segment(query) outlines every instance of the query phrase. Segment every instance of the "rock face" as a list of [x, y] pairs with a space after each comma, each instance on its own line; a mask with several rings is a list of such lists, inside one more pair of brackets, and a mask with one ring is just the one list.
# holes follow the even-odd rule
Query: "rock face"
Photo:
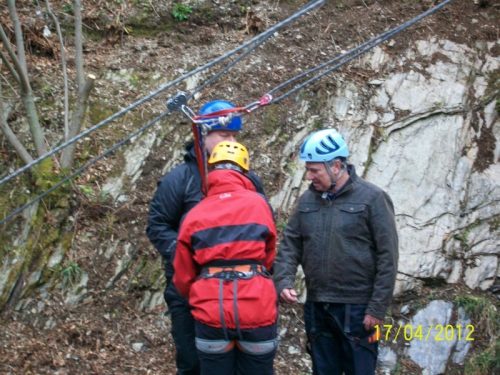
[[[495, 89], [492, 83], [498, 73], [500, 61], [488, 55], [497, 44], [479, 45], [474, 49], [444, 40], [418, 41], [396, 60], [379, 47], [359, 63], [361, 67], [379, 72], [378, 78], [370, 80], [368, 88], [340, 78], [336, 93], [328, 98], [323, 116], [344, 135], [351, 148], [351, 160], [359, 174], [387, 191], [394, 201], [400, 238], [400, 255], [399, 272], [396, 294], [399, 295], [422, 285], [423, 280], [435, 279], [450, 283], [463, 282], [472, 289], [488, 289], [493, 283], [498, 271], [498, 257], [500, 246], [500, 166], [498, 162], [500, 153], [500, 123], [497, 116]], [[289, 176], [280, 192], [271, 198], [273, 207], [289, 212], [299, 193], [306, 188], [303, 166], [297, 165], [294, 174]], [[296, 149], [305, 134], [312, 130], [312, 123], [299, 131], [286, 147]]]

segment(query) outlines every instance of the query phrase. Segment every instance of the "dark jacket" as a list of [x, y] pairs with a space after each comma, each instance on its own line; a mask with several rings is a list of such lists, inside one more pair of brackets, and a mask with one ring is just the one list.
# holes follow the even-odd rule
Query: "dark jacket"
[[[150, 208], [146, 233], [149, 239], [165, 260], [166, 275], [169, 280], [173, 276], [173, 271], [172, 262], [179, 228], [182, 220], [186, 213], [190, 210], [201, 200], [203, 196], [201, 192], [201, 179], [197, 166], [193, 143], [191, 142], [186, 147], [186, 153], [184, 157], [184, 162], [176, 166], [159, 181], [157, 189], [150, 204]], [[259, 193], [263, 194], [263, 189], [259, 178], [254, 173], [249, 173], [249, 178], [251, 179]]]
[[[209, 173], [208, 194], [202, 201], [187, 214], [181, 226], [176, 247], [174, 284], [182, 295], [189, 300], [192, 314], [196, 320], [208, 325], [220, 328], [225, 325], [231, 329], [241, 328], [246, 329], [268, 326], [277, 322], [277, 294], [272, 280], [267, 276], [257, 274], [250, 278], [228, 279], [198, 277], [202, 268], [208, 265], [212, 266], [216, 263], [230, 264], [259, 264], [271, 269], [274, 260], [276, 249], [276, 230], [272, 211], [264, 197], [256, 192], [253, 183], [242, 174], [232, 170], [216, 170]], [[220, 320], [224, 315], [224, 323]]]
[[398, 239], [395, 222], [393, 205], [389, 196], [381, 189], [357, 176], [353, 166], [349, 165], [350, 179], [333, 200], [323, 199], [320, 193], [311, 186], [300, 198], [297, 206], [284, 232], [274, 267], [274, 277], [279, 294], [285, 288], [293, 288], [297, 266], [301, 263], [305, 276], [308, 300], [318, 302], [368, 304], [366, 313], [382, 319], [391, 301], [396, 277], [398, 258]]

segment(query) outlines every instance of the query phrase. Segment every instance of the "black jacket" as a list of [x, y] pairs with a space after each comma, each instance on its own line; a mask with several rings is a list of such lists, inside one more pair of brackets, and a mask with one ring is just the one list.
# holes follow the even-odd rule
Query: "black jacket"
[[323, 199], [320, 193], [311, 186], [300, 198], [298, 204], [285, 229], [274, 266], [274, 277], [279, 294], [285, 288], [293, 288], [297, 266], [301, 263], [305, 276], [308, 300], [318, 302], [369, 304], [365, 312], [382, 320], [392, 298], [398, 262], [398, 241], [392, 201], [383, 190], [357, 176], [353, 166], [349, 166], [350, 179], [333, 200]]
[[[201, 200], [203, 196], [201, 192], [201, 178], [197, 166], [193, 143], [191, 142], [186, 147], [186, 153], [184, 157], [184, 162], [176, 166], [163, 177], [159, 182], [155, 193], [150, 204], [150, 208], [146, 233], [149, 239], [165, 260], [167, 278], [171, 278], [173, 274], [172, 262], [179, 228], [182, 220], [188, 211], [192, 208]], [[250, 172], [247, 176], [255, 185], [257, 192], [263, 194], [263, 189], [261, 181], [254, 173]]]

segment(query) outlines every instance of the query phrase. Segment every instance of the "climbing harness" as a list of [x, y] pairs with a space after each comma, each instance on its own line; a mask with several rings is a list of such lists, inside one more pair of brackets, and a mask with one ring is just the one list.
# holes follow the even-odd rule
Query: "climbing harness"
[[224, 315], [224, 295], [223, 297], [224, 283], [233, 282], [233, 306], [236, 328], [240, 341], [242, 338], [239, 321], [239, 317], [237, 301], [238, 284], [238, 280], [248, 280], [259, 275], [267, 278], [271, 277], [269, 273], [263, 265], [255, 263], [251, 263], [249, 264], [231, 264], [220, 266], [207, 266], [202, 268], [199, 277], [201, 279], [219, 279], [219, 309], [221, 325], [223, 329], [226, 341], [229, 341], [229, 337]]
[[[228, 262], [227, 265], [217, 266], [207, 266], [202, 268], [199, 279], [219, 279], [219, 310], [221, 325], [224, 332], [225, 340], [207, 340], [196, 337], [196, 345], [197, 349], [206, 353], [217, 354], [229, 351], [236, 345], [240, 350], [249, 354], [256, 355], [269, 353], [277, 347], [278, 343], [277, 339], [255, 342], [243, 340], [240, 327], [237, 301], [238, 283], [239, 280], [248, 280], [259, 275], [270, 279], [270, 274], [263, 265], [257, 263], [245, 264], [237, 264], [231, 265]], [[224, 316], [224, 308], [223, 304], [224, 300], [223, 294], [224, 284], [233, 282], [233, 306], [238, 340], [230, 340], [227, 327]]]

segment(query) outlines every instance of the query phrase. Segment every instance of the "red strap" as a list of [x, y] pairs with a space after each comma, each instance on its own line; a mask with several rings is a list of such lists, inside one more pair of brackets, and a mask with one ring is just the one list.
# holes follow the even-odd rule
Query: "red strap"
[[194, 141], [194, 149], [197, 161], [197, 164], [201, 179], [201, 190], [204, 196], [208, 195], [207, 194], [207, 180], [208, 170], [206, 157], [206, 153], [204, 147], [204, 141], [202, 132], [201, 127], [194, 123], [192, 123], [192, 129]]
[[211, 114], [203, 115], [197, 115], [193, 118], [196, 120], [203, 119], [208, 119], [223, 116], [225, 116], [231, 113], [238, 112], [250, 112], [244, 107], [234, 107], [236, 108], [225, 109], [210, 113]]

